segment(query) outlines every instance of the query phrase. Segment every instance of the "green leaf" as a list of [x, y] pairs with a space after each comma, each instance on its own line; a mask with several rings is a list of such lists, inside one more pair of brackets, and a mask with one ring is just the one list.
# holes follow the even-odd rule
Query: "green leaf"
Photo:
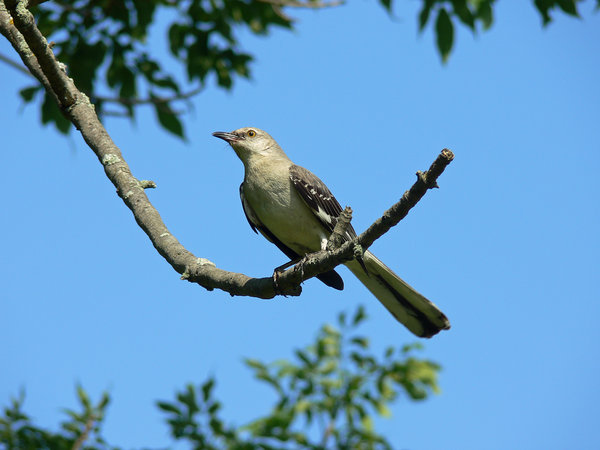
[[65, 118], [55, 102], [56, 101], [45, 92], [44, 99], [42, 104], [41, 113], [41, 120], [43, 124], [54, 123], [56, 127], [61, 133], [65, 134], [70, 130], [71, 122]]
[[350, 357], [350, 359], [354, 361], [357, 365], [357, 366], [362, 367], [364, 364], [364, 357], [358, 353], [356, 352], [351, 352]]
[[311, 404], [308, 400], [302, 399], [297, 402], [294, 406], [296, 413], [302, 413], [309, 409], [311, 405]]
[[460, 20], [463, 23], [468, 26], [471, 30], [475, 31], [475, 24], [474, 17], [467, 3], [467, 0], [451, 0], [453, 6], [453, 10], [456, 15]]
[[182, 123], [173, 111], [165, 103], [159, 103], [155, 105], [155, 111], [157, 115], [157, 119], [163, 128], [177, 136], [185, 139]]
[[319, 368], [319, 372], [323, 375], [329, 375], [335, 371], [338, 367], [338, 361], [334, 360], [328, 360], [326, 363]]
[[72, 421], [77, 422], [85, 422], [84, 415], [82, 414], [77, 413], [74, 411], [70, 409], [64, 409], [61, 411], [70, 417]]
[[575, 0], [557, 0], [558, 6], [566, 13], [570, 15], [575, 17], [579, 17], [579, 15], [577, 9], [577, 5]]
[[365, 312], [364, 306], [360, 305], [357, 310], [353, 318], [353, 325], [356, 326], [367, 318], [367, 316]]
[[394, 352], [394, 348], [392, 346], [388, 346], [385, 352], [385, 356], [386, 358], [390, 358]]
[[27, 102], [31, 102], [33, 99], [35, 95], [41, 88], [41, 86], [37, 85], [38, 86], [33, 86], [21, 89], [19, 92], [19, 94], [24, 101]]
[[197, 404], [196, 395], [194, 387], [192, 384], [188, 384], [185, 391], [178, 395], [179, 401], [187, 406], [189, 414], [193, 414], [199, 411], [199, 408]]
[[436, 37], [438, 49], [444, 63], [447, 61], [453, 45], [454, 33], [453, 26], [448, 13], [443, 7], [438, 11], [438, 16], [436, 22]]
[[256, 378], [264, 381], [274, 387], [278, 392], [282, 391], [281, 387], [278, 381], [267, 373], [268, 372], [261, 372], [257, 374], [256, 373]]
[[215, 384], [215, 382], [214, 378], [209, 378], [201, 387], [201, 389], [204, 403], [205, 402], [207, 402], [210, 397], [213, 388]]
[[477, 10], [477, 17], [482, 21], [484, 30], [486, 30], [490, 28], [493, 22], [493, 11], [490, 3], [486, 1], [479, 3]]
[[249, 358], [244, 358], [244, 362], [248, 367], [259, 370], [265, 370], [267, 369], [266, 365], [258, 360]]
[[422, 32], [426, 25], [429, 19], [430, 13], [435, 2], [435, 0], [425, 0], [423, 4], [423, 6], [420, 12], [418, 17], [419, 27], [419, 32]]
[[89, 397], [81, 385], [77, 385], [77, 395], [81, 404], [83, 405], [86, 411], [92, 410], [91, 409], [91, 402]]
[[110, 397], [108, 393], [107, 392], [103, 392], [102, 396], [98, 404], [97, 409], [101, 412], [104, 410], [110, 401]]
[[392, 0], [379, 0], [383, 7], [385, 8], [388, 13], [391, 13], [391, 6]]
[[364, 349], [368, 349], [369, 345], [369, 341], [367, 338], [363, 337], [353, 337], [350, 342]]
[[361, 424], [364, 429], [368, 431], [372, 431], [374, 430], [374, 426], [373, 421], [371, 417], [367, 415], [363, 416], [365, 417], [361, 417]]
[[542, 17], [544, 27], [545, 26], [552, 21], [551, 17], [548, 12], [552, 5], [554, 0], [534, 0], [534, 4], [538, 10]]
[[325, 324], [322, 328], [323, 333], [327, 335], [327, 336], [336, 337], [336, 338], [340, 336], [340, 332], [332, 326], [328, 324]]
[[378, 402], [376, 405], [376, 409], [379, 415], [380, 415], [385, 418], [387, 418], [391, 417], [391, 412], [387, 406], [384, 402]]
[[173, 404], [167, 402], [161, 401], [157, 401], [156, 403], [157, 407], [163, 411], [173, 413], [179, 416], [183, 415], [182, 414], [182, 411], [177, 407]]
[[313, 365], [308, 356], [304, 351], [300, 350], [296, 350], [295, 353], [296, 356], [308, 367], [312, 367]]
[[213, 416], [221, 409], [221, 405], [219, 402], [215, 402], [209, 407], [207, 412], [208, 412], [209, 415]]
[[407, 354], [415, 350], [423, 350], [423, 344], [419, 342], [413, 342], [415, 343], [407, 344], [403, 345], [401, 349], [402, 353]]

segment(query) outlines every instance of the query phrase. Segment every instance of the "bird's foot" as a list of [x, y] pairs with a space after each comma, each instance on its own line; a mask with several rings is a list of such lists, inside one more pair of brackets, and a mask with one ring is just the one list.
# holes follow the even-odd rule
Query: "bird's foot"
[[279, 286], [279, 282], [278, 281], [280, 276], [285, 270], [303, 260], [305, 258], [296, 258], [296, 259], [289, 261], [286, 263], [275, 268], [273, 274], [273, 281], [276, 293], [280, 293], [282, 292]]

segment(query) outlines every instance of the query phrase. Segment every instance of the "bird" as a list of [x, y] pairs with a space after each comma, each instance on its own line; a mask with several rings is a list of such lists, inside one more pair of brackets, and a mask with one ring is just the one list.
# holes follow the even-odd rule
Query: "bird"
[[[291, 260], [298, 260], [309, 253], [324, 250], [342, 209], [339, 203], [326, 185], [310, 171], [293, 163], [278, 144], [267, 132], [255, 127], [243, 127], [230, 132], [214, 132], [213, 136], [228, 142], [244, 165], [244, 178], [239, 190], [241, 201], [246, 218], [253, 231], [261, 234], [280, 249]], [[429, 338], [450, 327], [450, 322], [438, 307], [405, 282], [367, 249], [360, 260], [354, 259], [344, 264], [383, 305], [391, 314], [411, 332], [419, 337]], [[337, 290], [344, 289], [343, 279], [334, 269], [316, 276], [320, 281]], [[347, 229], [347, 240], [357, 236], [351, 225]]]

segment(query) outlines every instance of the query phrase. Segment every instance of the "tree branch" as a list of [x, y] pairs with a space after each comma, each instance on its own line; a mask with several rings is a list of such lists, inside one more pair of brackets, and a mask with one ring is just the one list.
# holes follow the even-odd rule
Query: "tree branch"
[[29, 71], [40, 83], [46, 90], [58, 103], [58, 99], [54, 93], [48, 80], [42, 70], [36, 58], [30, 50], [22, 35], [13, 24], [13, 20], [6, 8], [4, 1], [0, 1], [0, 33], [7, 39], [18, 54]]
[[[269, 299], [279, 294], [290, 295], [300, 295], [303, 281], [352, 259], [357, 245], [367, 248], [378, 238], [399, 222], [430, 188], [436, 187], [436, 180], [453, 158], [452, 152], [445, 149], [427, 172], [421, 173], [415, 185], [392, 207], [366, 231], [355, 239], [344, 243], [334, 251], [324, 251], [309, 255], [301, 262], [279, 276], [276, 287], [272, 277], [254, 278], [220, 269], [207, 259], [198, 258], [182, 246], [169, 231], [158, 213], [145, 194], [144, 189], [152, 186], [146, 181], [140, 181], [134, 177], [121, 152], [100, 122], [88, 97], [77, 89], [72, 79], [68, 77], [62, 64], [58, 62], [35, 23], [23, 0], [0, 0], [0, 31], [11, 43], [31, 72], [54, 97], [65, 114], [80, 132], [85, 141], [103, 165], [106, 175], [117, 189], [117, 193], [132, 212], [137, 223], [147, 235], [161, 256], [186, 280], [197, 283], [209, 290], [217, 288], [234, 295], [238, 295]], [[15, 21], [13, 27], [9, 13]]]
[[24, 67], [17, 62], [0, 53], [0, 60], [10, 66], [24, 74], [30, 77], [33, 75]]
[[80, 435], [76, 440], [73, 445], [71, 450], [80, 450], [82, 446], [88, 438], [91, 431], [95, 423], [95, 418], [92, 414], [87, 420], [85, 424], [85, 428]]
[[117, 103], [129, 106], [134, 106], [144, 104], [163, 104], [171, 102], [171, 101], [184, 100], [188, 99], [202, 91], [203, 86], [199, 86], [196, 88], [187, 92], [165, 97], [136, 98], [132, 97], [112, 97], [100, 96], [91, 94], [92, 100], [102, 101], [108, 103]]

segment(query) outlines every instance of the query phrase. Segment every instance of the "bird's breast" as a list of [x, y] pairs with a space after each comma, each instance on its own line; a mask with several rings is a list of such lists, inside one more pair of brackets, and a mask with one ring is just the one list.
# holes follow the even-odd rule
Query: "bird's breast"
[[324, 228], [296, 191], [289, 177], [287, 167], [286, 171], [268, 170], [257, 174], [247, 170], [244, 182], [244, 196], [259, 220], [267, 228], [284, 244], [299, 254], [304, 254], [319, 250], [321, 239], [327, 238]]

